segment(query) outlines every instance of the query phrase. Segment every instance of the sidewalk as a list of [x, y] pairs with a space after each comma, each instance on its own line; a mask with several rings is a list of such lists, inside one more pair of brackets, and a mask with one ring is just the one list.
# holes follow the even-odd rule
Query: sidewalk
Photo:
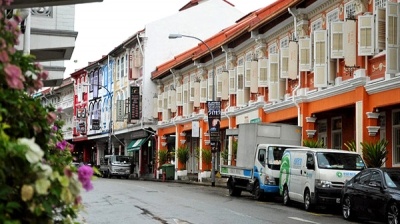
[[[154, 178], [154, 176], [143, 176], [145, 177], [135, 178], [131, 178], [129, 179], [133, 180], [152, 181], [169, 183], [173, 183], [190, 184], [206, 186], [212, 186], [211, 178], [202, 178], [202, 180], [201, 182], [196, 179], [198, 178], [194, 178], [188, 177], [184, 179], [172, 180], [163, 180], [162, 178], [158, 179]], [[217, 175], [216, 174], [215, 181], [215, 187], [218, 187], [227, 188], [227, 180], [228, 178], [221, 177]]]

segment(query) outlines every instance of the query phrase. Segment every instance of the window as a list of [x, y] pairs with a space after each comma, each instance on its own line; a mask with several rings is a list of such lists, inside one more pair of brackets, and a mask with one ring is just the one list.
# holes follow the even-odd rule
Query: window
[[375, 0], [374, 3], [374, 9], [381, 8], [386, 8], [386, 4], [387, 0]]
[[274, 43], [269, 46], [269, 51], [268, 49], [269, 53], [270, 54], [274, 54], [278, 53], [277, 45], [278, 44]]
[[392, 120], [393, 136], [393, 150], [394, 154], [393, 161], [394, 164], [399, 164], [400, 162], [400, 110], [396, 110], [398, 111], [394, 111], [392, 116], [393, 122]]
[[344, 18], [346, 19], [348, 18], [352, 18], [354, 16], [355, 12], [355, 2], [353, 1], [349, 1], [351, 2], [346, 3], [344, 7], [345, 8], [344, 12], [345, 12]]
[[339, 9], [334, 9], [336, 10], [333, 10], [327, 14], [326, 18], [328, 26], [326, 27], [330, 27], [329, 26], [332, 22], [336, 22], [339, 21]]
[[289, 46], [289, 37], [285, 37], [281, 39], [280, 42], [280, 48], [288, 48]]
[[317, 30], [321, 30], [322, 28], [322, 19], [319, 19], [315, 21], [311, 24], [311, 32], [313, 32]]
[[340, 118], [333, 118], [332, 121], [332, 148], [337, 149], [341, 149], [342, 147], [342, 119]]

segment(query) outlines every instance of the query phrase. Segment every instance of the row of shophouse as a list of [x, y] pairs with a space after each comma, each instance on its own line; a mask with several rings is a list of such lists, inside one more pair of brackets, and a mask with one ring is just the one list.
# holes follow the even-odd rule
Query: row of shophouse
[[[228, 152], [228, 164], [234, 163], [232, 155], [232, 147], [235, 136], [227, 135], [241, 123], [255, 122], [295, 124], [301, 126], [303, 139], [322, 140], [327, 148], [345, 149], [344, 144], [351, 141], [359, 142], [374, 142], [384, 138], [388, 140], [388, 159], [385, 165], [391, 167], [400, 166], [400, 37], [398, 25], [400, 21], [400, 3], [382, 0], [323, 0], [281, 0], [239, 18], [222, 27], [216, 27], [211, 33], [203, 32], [197, 36], [198, 30], [193, 24], [185, 29], [174, 29], [179, 24], [161, 20], [146, 27], [97, 61], [71, 74], [74, 91], [72, 141], [82, 153], [84, 161], [99, 164], [105, 154], [135, 155], [135, 172], [140, 176], [153, 174], [158, 166], [157, 155], [159, 150], [174, 150], [184, 145], [190, 148], [190, 158], [185, 168], [181, 162], [175, 162], [176, 169], [186, 169], [188, 173], [200, 173], [208, 167], [196, 153], [197, 148], [211, 150], [207, 108], [207, 102], [215, 100], [221, 103], [221, 118], [219, 134], [220, 150]], [[206, 7], [223, 6], [231, 6], [225, 1], [191, 1], [180, 12], [197, 9], [200, 15]], [[170, 32], [184, 34], [181, 39], [167, 39]], [[225, 20], [225, 14], [218, 13], [218, 20]], [[185, 45], [189, 39], [194, 46]], [[216, 168], [221, 161], [218, 154]], [[360, 143], [356, 150], [361, 153]], [[163, 28], [160, 24], [170, 24]], [[161, 44], [155, 46], [153, 40]], [[192, 12], [185, 18], [191, 18]]]

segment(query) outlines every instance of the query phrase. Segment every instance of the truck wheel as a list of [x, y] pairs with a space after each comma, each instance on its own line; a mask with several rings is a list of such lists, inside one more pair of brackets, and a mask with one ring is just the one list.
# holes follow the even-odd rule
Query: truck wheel
[[234, 183], [233, 185], [232, 180], [229, 180], [227, 184], [228, 189], [229, 191], [229, 195], [232, 196], [240, 196], [241, 194], [241, 190], [237, 188], [235, 188]]
[[287, 206], [291, 203], [290, 202], [288, 187], [287, 186], [284, 186], [283, 195], [283, 203], [286, 207]]
[[306, 211], [310, 211], [312, 210], [311, 197], [310, 192], [307, 188], [304, 195], [304, 207]]
[[256, 182], [255, 185], [253, 192], [253, 196], [255, 200], [261, 201], [263, 198], [263, 193], [261, 191], [260, 186], [258, 182]]

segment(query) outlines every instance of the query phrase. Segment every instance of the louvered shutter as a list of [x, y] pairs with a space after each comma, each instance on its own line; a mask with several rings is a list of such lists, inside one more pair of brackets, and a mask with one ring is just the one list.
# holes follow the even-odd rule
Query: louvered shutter
[[330, 55], [332, 59], [334, 59], [343, 58], [344, 56], [344, 49], [343, 51], [344, 45], [343, 46], [344, 38], [344, 22], [333, 22], [331, 23], [330, 36], [331, 41], [330, 45], [331, 49], [330, 50]]
[[374, 16], [372, 15], [363, 15], [358, 17], [358, 55], [363, 56], [368, 56], [373, 55], [374, 51]]
[[213, 82], [212, 72], [210, 71], [208, 74], [208, 99], [209, 101], [213, 100], [213, 93], [214, 89]]
[[343, 24], [344, 28], [344, 49], [345, 49], [344, 53], [345, 65], [348, 66], [355, 66], [357, 57], [356, 50], [357, 49], [356, 36], [357, 29], [356, 28], [356, 21], [352, 20], [348, 20]]
[[386, 9], [384, 8], [377, 8], [375, 14], [376, 12], [375, 19], [376, 17], [375, 26], [376, 37], [375, 40], [375, 45], [376, 51], [377, 53], [386, 49]]
[[169, 91], [170, 97], [169, 97], [171, 102], [170, 105], [171, 112], [175, 112], [177, 111], [176, 98], [176, 90], [173, 89]]
[[400, 71], [399, 53], [400, 41], [400, 37], [399, 30], [398, 26], [400, 25], [399, 17], [400, 13], [399, 14], [400, 7], [398, 3], [387, 2], [386, 15], [386, 40], [387, 38], [386, 47], [386, 73], [391, 74], [399, 73]]
[[253, 93], [258, 93], [258, 62], [256, 61], [251, 61], [251, 71], [250, 84], [251, 82], [250, 88], [250, 92]]
[[234, 69], [230, 70], [229, 71], [229, 94], [236, 94], [236, 90], [237, 86], [236, 81], [236, 70]]
[[258, 76], [258, 86], [261, 87], [267, 87], [268, 85], [268, 59], [263, 58], [258, 60], [258, 71], [259, 69]]
[[157, 118], [158, 116], [158, 97], [153, 97], [153, 118]]
[[200, 107], [200, 83], [199, 81], [195, 81], [193, 85], [194, 85], [194, 86], [193, 90], [194, 88], [193, 104], [194, 107]]
[[223, 73], [219, 73], [217, 76], [217, 97], [221, 97], [222, 96], [223, 80], [221, 74]]
[[190, 96], [189, 95], [189, 88], [188, 83], [184, 83], [183, 86], [183, 116], [187, 116], [189, 115], [188, 104]]
[[289, 52], [288, 73], [288, 77], [291, 79], [297, 79], [298, 73], [298, 64], [299, 66], [298, 59], [298, 46], [297, 42], [289, 42]]
[[251, 61], [245, 61], [245, 85], [243, 86], [247, 87], [250, 87], [251, 83]]
[[202, 103], [206, 103], [207, 101], [207, 80], [202, 80], [200, 83], [200, 102]]
[[316, 30], [318, 31], [314, 31], [314, 86], [317, 87], [327, 87], [328, 82], [327, 81], [327, 31], [325, 30]]
[[190, 97], [189, 101], [192, 102], [194, 101], [195, 92], [194, 88], [195, 78], [195, 74], [191, 74], [190, 77], [190, 87], [189, 91]]
[[288, 65], [289, 59], [289, 49], [287, 48], [284, 48], [280, 49], [280, 78], [288, 78], [288, 71], [289, 63]]
[[268, 65], [269, 71], [269, 78], [268, 78], [270, 82], [277, 82], [279, 79], [279, 55], [277, 54], [270, 54], [269, 57], [269, 67]]
[[302, 71], [311, 71], [312, 66], [311, 61], [311, 38], [301, 38], [303, 39], [299, 39], [299, 70]]
[[182, 96], [183, 98], [182, 93], [182, 84], [180, 87], [179, 85], [176, 89], [176, 106], [180, 106], [184, 105], [182, 103]]
[[222, 87], [221, 95], [221, 99], [224, 100], [228, 100], [229, 98], [229, 86], [227, 84], [229, 81], [229, 76], [228, 71], [224, 71], [220, 74], [221, 80], [221, 86], [222, 84], [221, 89]]
[[163, 112], [163, 94], [162, 93], [158, 95], [158, 112]]
[[272, 101], [278, 101], [278, 93], [279, 89], [278, 86], [278, 82], [270, 82], [268, 86], [268, 101], [274, 102]]

